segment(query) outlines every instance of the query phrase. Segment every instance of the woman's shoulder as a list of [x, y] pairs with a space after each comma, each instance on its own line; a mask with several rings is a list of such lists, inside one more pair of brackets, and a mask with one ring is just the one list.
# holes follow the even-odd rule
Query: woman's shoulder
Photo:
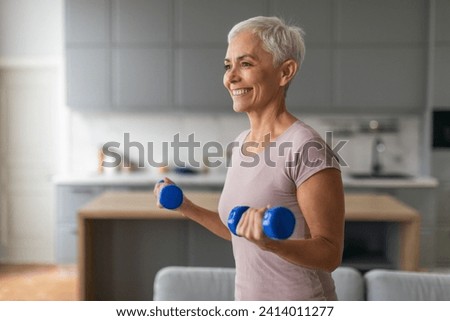
[[248, 135], [250, 131], [250, 129], [246, 129], [241, 132], [235, 137], [234, 142], [236, 142], [240, 144], [243, 143], [243, 142]]
[[300, 120], [298, 120], [292, 124], [290, 128], [286, 131], [284, 135], [281, 136], [281, 142], [289, 142], [296, 146], [300, 147], [308, 142], [315, 142], [322, 143], [323, 139], [319, 133], [313, 128], [311, 126]]

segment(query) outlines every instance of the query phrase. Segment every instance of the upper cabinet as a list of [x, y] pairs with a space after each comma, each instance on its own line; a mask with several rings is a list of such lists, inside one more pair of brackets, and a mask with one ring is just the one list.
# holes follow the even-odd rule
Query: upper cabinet
[[283, 16], [288, 21], [295, 21], [305, 30], [306, 53], [304, 63], [292, 85], [292, 90], [287, 94], [289, 106], [299, 111], [318, 112], [389, 112], [418, 111], [422, 109], [425, 100], [426, 76], [427, 25], [428, 17], [427, 1], [421, 0], [404, 1], [400, 0], [389, 0], [367, 1], [343, 0], [336, 1], [324, 0], [311, 1], [305, 0], [274, 1], [274, 13]]
[[[422, 110], [426, 97], [428, 30], [428, 0], [380, 0], [376, 1], [332, 0], [144, 0], [66, 0], [66, 24], [67, 104], [78, 111], [123, 111], [148, 112], [193, 111], [219, 113], [232, 111], [231, 99], [223, 85], [223, 61], [227, 46], [227, 33], [234, 24], [250, 17], [261, 15], [276, 15], [301, 26], [305, 30], [306, 54], [304, 62], [287, 95], [288, 108], [295, 112], [413, 112]], [[450, 39], [448, 17], [449, 1], [436, 0], [436, 61], [447, 66], [448, 57]], [[449, 91], [441, 85], [449, 82], [447, 69], [437, 68], [435, 72], [435, 97], [437, 102], [449, 104]]]
[[434, 88], [434, 105], [437, 107], [444, 107], [448, 108], [450, 105], [450, 92], [449, 88], [450, 80], [450, 7], [450, 1], [446, 0], [436, 0], [435, 16], [436, 18], [435, 24], [436, 36], [436, 42], [434, 70], [434, 78], [433, 82]]
[[173, 7], [171, 1], [163, 0], [112, 0], [112, 40], [115, 45], [121, 46], [125, 46], [141, 45], [147, 47], [155, 46], [160, 47], [170, 47], [173, 37], [173, 19], [172, 15]]
[[170, 111], [174, 109], [172, 89], [174, 68], [173, 63], [173, 1], [159, 0], [66, 0], [66, 44], [67, 102], [68, 106], [80, 111]]
[[109, 12], [110, 8], [110, 4], [108, 0], [75, 0], [71, 1], [66, 1], [65, 11], [66, 21], [65, 25], [66, 53], [66, 75], [67, 101], [68, 105], [81, 111], [102, 110], [109, 110], [111, 107], [111, 89], [110, 84], [111, 75], [110, 52], [109, 48], [110, 40], [110, 17]]
[[349, 0], [340, 0], [336, 7], [337, 30], [336, 34], [335, 59], [337, 74], [335, 81], [335, 106], [337, 110], [346, 108], [373, 111], [380, 110], [384, 112], [394, 111], [419, 111], [423, 108], [426, 93], [427, 37], [427, 2], [422, 0], [412, 0], [407, 2], [400, 0], [357, 1]]
[[176, 37], [175, 52], [175, 104], [179, 110], [221, 113], [232, 113], [232, 102], [227, 91], [223, 85], [224, 62], [227, 46], [227, 39], [228, 31], [238, 22], [257, 15], [267, 15], [267, 1], [253, 0], [242, 1], [238, 0], [219, 1], [203, 0], [177, 0], [176, 5], [175, 33]]
[[239, 0], [220, 1], [200, 0], [100, 0], [92, 1], [66, 0], [66, 28], [67, 104], [74, 109], [82, 111], [177, 111], [232, 112], [231, 100], [223, 84], [223, 61], [226, 51], [228, 30], [236, 23], [252, 16], [268, 14], [268, 1], [252, 0], [243, 2]]
[[105, 46], [109, 45], [110, 35], [110, 0], [71, 0], [65, 2], [65, 30], [66, 44], [70, 46], [75, 45], [84, 46]]

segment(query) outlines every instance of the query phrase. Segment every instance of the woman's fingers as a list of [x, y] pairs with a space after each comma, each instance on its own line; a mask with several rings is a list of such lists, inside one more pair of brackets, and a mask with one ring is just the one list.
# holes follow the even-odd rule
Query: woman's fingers
[[239, 222], [236, 230], [238, 235], [246, 238], [251, 241], [259, 241], [265, 238], [262, 226], [263, 217], [266, 210], [266, 208], [254, 209], [256, 208], [249, 208], [242, 216]]

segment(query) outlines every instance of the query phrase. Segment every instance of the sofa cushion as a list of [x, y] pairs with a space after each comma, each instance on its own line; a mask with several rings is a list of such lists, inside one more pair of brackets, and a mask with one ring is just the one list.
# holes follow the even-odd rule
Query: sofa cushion
[[335, 284], [338, 300], [343, 301], [361, 301], [365, 299], [365, 290], [364, 279], [362, 275], [359, 271], [354, 268], [350, 267], [338, 267], [332, 274]]
[[399, 271], [379, 270], [368, 271], [364, 276], [367, 288], [367, 300], [378, 301], [433, 301], [450, 300], [450, 275], [446, 274], [429, 273], [425, 272], [413, 272]]
[[176, 267], [172, 266], [163, 268], [156, 274], [154, 284], [154, 296], [153, 300], [158, 301], [230, 301], [234, 300], [234, 290], [235, 268], [229, 268], [192, 267]]

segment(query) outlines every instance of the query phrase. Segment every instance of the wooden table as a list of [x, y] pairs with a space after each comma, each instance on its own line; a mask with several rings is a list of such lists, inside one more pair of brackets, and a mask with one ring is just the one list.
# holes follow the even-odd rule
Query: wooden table
[[[99, 277], [99, 272], [95, 273], [94, 258], [99, 254], [94, 252], [96, 231], [94, 223], [104, 220], [117, 220], [126, 221], [130, 220], [189, 221], [177, 213], [158, 208], [151, 193], [145, 192], [106, 192], [79, 210], [79, 279], [80, 299], [85, 300], [101, 300], [95, 293], [94, 278]], [[388, 195], [366, 194], [349, 194], [345, 196], [346, 209], [345, 220], [351, 222], [389, 222], [398, 223], [400, 227], [399, 246], [399, 265], [402, 270], [418, 270], [419, 253], [420, 217], [417, 211]], [[220, 194], [216, 193], [186, 193], [191, 200], [211, 210], [216, 211]], [[109, 245], [105, 242], [103, 248]]]
[[399, 265], [400, 269], [410, 271], [417, 271], [419, 267], [420, 229], [420, 214], [414, 209], [406, 205], [393, 197], [388, 195], [366, 194], [346, 194], [345, 199], [346, 208], [345, 219], [348, 222], [387, 222], [398, 223], [400, 228], [399, 243]]

